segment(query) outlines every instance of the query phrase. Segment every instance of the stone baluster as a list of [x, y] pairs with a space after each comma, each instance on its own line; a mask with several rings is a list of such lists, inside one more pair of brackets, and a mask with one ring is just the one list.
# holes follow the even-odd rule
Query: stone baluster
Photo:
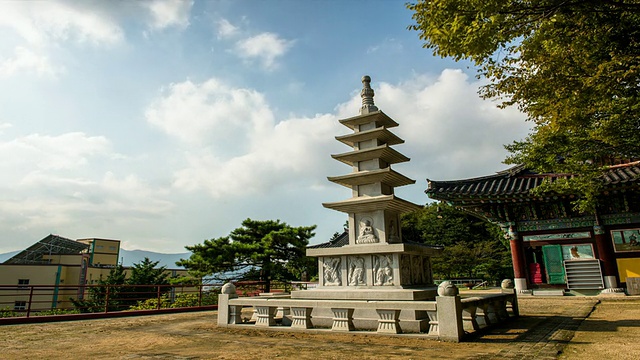
[[427, 314], [429, 318], [429, 324], [428, 335], [437, 337], [439, 334], [439, 325], [437, 307], [436, 310], [432, 311], [427, 311]]
[[476, 318], [477, 309], [477, 305], [473, 303], [464, 304], [462, 315], [463, 323], [463, 328], [466, 330], [479, 330], [480, 328]]
[[501, 298], [497, 300], [496, 299], [495, 304], [497, 318], [501, 321], [505, 321], [509, 319], [509, 315], [506, 308], [506, 300], [503, 298]]
[[256, 306], [257, 319], [255, 325], [255, 326], [264, 327], [273, 326], [276, 324], [275, 319], [275, 315], [278, 307], [270, 306]]
[[306, 307], [291, 307], [292, 315], [292, 320], [291, 327], [301, 329], [308, 329], [312, 328], [311, 318], [312, 308]]
[[396, 310], [376, 309], [379, 317], [378, 322], [378, 326], [377, 333], [391, 333], [396, 334], [400, 333], [399, 320], [398, 321], [400, 310]]
[[353, 315], [354, 309], [350, 308], [331, 308], [333, 315], [332, 331], [351, 331], [355, 330], [353, 322]]
[[480, 310], [480, 314], [478, 314], [476, 319], [480, 328], [483, 328], [492, 325], [492, 322], [489, 316], [488, 310], [489, 306], [490, 305], [483, 300], [478, 304], [478, 309]]

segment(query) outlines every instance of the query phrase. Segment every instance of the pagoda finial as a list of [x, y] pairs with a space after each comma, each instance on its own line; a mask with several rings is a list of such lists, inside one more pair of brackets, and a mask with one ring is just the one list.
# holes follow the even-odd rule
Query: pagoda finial
[[370, 87], [371, 78], [367, 75], [362, 77], [363, 88], [361, 92], [362, 106], [360, 110], [360, 114], [362, 115], [377, 111], [379, 110], [374, 104], [374, 99], [373, 101], [374, 94], [374, 90]]

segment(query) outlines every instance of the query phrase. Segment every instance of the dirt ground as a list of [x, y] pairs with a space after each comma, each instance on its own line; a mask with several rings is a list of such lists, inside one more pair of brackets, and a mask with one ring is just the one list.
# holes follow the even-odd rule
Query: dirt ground
[[640, 299], [632, 300], [604, 299], [581, 325], [576, 332], [572, 340], [564, 349], [561, 359], [596, 359], [600, 360], [611, 359], [640, 359]]
[[[414, 336], [399, 336], [395, 337], [357, 333], [315, 333], [245, 329], [220, 328], [216, 326], [216, 312], [203, 312], [157, 315], [112, 319], [87, 320], [40, 324], [10, 325], [0, 326], [0, 359], [79, 359], [83, 358], [104, 359], [270, 359], [274, 358], [293, 359], [420, 359], [424, 358], [449, 359], [504, 358], [505, 348], [514, 349], [540, 342], [528, 334], [574, 306], [590, 306], [598, 301], [591, 298], [524, 298], [520, 302], [521, 318], [502, 328], [497, 328], [463, 343], [446, 343]], [[573, 338], [559, 356], [563, 359], [640, 359], [640, 299], [622, 301], [602, 300], [588, 319], [583, 322]], [[515, 355], [510, 358], [522, 358]]]

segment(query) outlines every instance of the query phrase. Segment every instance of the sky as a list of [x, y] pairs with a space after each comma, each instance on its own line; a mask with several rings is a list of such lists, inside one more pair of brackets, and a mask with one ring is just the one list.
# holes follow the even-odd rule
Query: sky
[[185, 246], [226, 235], [245, 219], [280, 220], [292, 226], [318, 225], [310, 244], [324, 242], [343, 227], [348, 215], [322, 207], [322, 203], [349, 199], [351, 190], [328, 181], [327, 176], [345, 175], [352, 169], [330, 157], [352, 149], [334, 139], [351, 131], [337, 120], [358, 115], [362, 75], [370, 75], [376, 106], [401, 125], [391, 130], [406, 142], [393, 148], [412, 159], [393, 168], [417, 182], [397, 189], [395, 195], [421, 205], [431, 202], [425, 194], [428, 180], [450, 180], [488, 175], [506, 169], [504, 144], [525, 138], [531, 125], [515, 108], [498, 109], [495, 102], [481, 99], [476, 92], [487, 81], [476, 78], [476, 69], [469, 63], [435, 57], [415, 32], [407, 28], [414, 22], [404, 0], [343, 1], [333, 0], [273, 0], [147, 1], [114, 2], [86, 1], [0, 1], [0, 252], [21, 250], [52, 233], [72, 239], [97, 237], [122, 240], [122, 248], [171, 253], [185, 252]]

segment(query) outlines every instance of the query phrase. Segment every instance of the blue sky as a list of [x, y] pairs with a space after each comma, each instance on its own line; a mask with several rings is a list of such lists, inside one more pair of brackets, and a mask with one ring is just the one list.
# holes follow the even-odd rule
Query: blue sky
[[392, 130], [407, 142], [395, 148], [412, 159], [394, 169], [418, 181], [395, 191], [399, 196], [419, 204], [426, 204], [426, 178], [441, 180], [487, 175], [505, 168], [503, 144], [525, 137], [530, 126], [516, 109], [499, 110], [493, 102], [479, 99], [476, 91], [481, 84], [472, 65], [435, 57], [423, 47], [417, 32], [406, 29], [413, 22], [404, 1], [138, 1], [132, 2], [76, 1], [0, 2], [0, 252], [19, 250], [52, 233], [71, 238], [99, 237], [121, 239], [124, 248], [183, 253], [185, 246], [227, 234], [245, 219], [279, 219], [294, 226], [318, 224], [314, 243], [325, 241], [346, 222], [346, 215], [322, 207], [322, 203], [350, 198], [350, 190], [329, 182], [326, 177], [349, 173], [350, 168], [332, 159], [330, 155], [350, 150], [333, 138], [349, 132], [337, 119], [358, 115], [362, 75], [371, 75], [376, 105], [401, 125]]

